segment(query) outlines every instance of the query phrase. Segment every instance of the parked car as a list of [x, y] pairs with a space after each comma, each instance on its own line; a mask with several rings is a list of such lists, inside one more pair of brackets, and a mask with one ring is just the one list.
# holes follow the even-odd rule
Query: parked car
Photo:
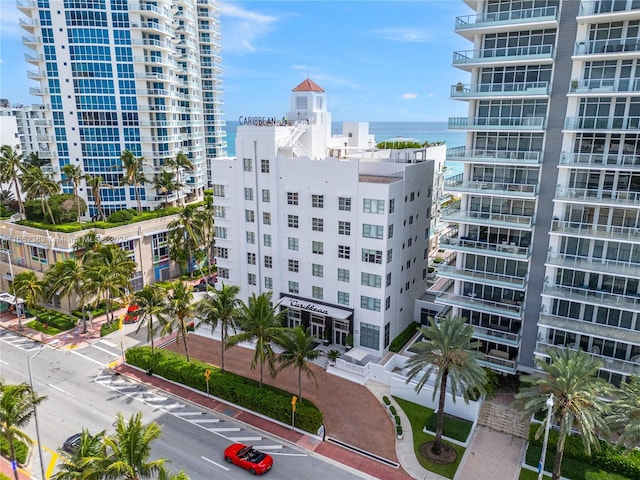
[[139, 308], [137, 305], [130, 305], [127, 309], [127, 311], [124, 317], [123, 323], [128, 324], [135, 323], [139, 320], [139, 316], [137, 310], [138, 312]]
[[213, 287], [217, 281], [217, 276], [214, 275], [209, 277], [201, 279], [199, 283], [194, 287], [194, 291], [201, 292], [202, 292], [206, 291], [208, 286]]
[[76, 433], [64, 441], [62, 446], [62, 450], [70, 454], [72, 454], [79, 447], [82, 435], [81, 433]]
[[253, 475], [262, 475], [271, 469], [273, 465], [273, 460], [271, 456], [255, 449], [251, 446], [247, 446], [240, 443], [234, 443], [225, 449], [224, 454], [224, 458], [227, 463], [236, 465], [246, 470]]

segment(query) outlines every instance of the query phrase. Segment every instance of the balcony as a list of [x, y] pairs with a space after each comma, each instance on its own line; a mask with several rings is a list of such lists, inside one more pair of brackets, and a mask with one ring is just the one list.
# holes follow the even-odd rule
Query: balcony
[[620, 241], [626, 241], [635, 243], [640, 242], [640, 228], [634, 227], [603, 225], [595, 225], [591, 223], [582, 223], [566, 221], [553, 220], [550, 234], [555, 234], [584, 237], [588, 238], [609, 239]]
[[624, 205], [636, 207], [640, 205], [640, 192], [610, 190], [577, 188], [557, 187], [556, 190], [555, 200], [571, 202], [576, 202], [584, 204], [607, 205], [615, 206]]
[[146, 22], [144, 21], [140, 23], [131, 23], [130, 25], [132, 29], [139, 29], [147, 31], [156, 32], [161, 32], [167, 35], [174, 36], [174, 31], [170, 28], [164, 25], [157, 22]]
[[474, 270], [462, 268], [458, 268], [454, 266], [439, 264], [437, 268], [438, 273], [441, 277], [462, 280], [474, 283], [485, 284], [518, 290], [524, 290], [527, 282], [525, 277], [519, 276], [494, 273], [478, 270]]
[[582, 271], [595, 272], [593, 273], [615, 275], [629, 277], [636, 277], [640, 276], [640, 263], [617, 261], [604, 258], [599, 258], [550, 252], [547, 255], [546, 265]]
[[510, 258], [523, 261], [527, 261], [530, 255], [530, 251], [529, 247], [520, 247], [515, 245], [510, 245], [506, 242], [498, 243], [491, 243], [484, 241], [479, 241], [468, 239], [465, 237], [456, 238], [442, 237], [439, 242], [441, 247], [446, 249], [464, 253], [470, 253], [482, 255], [488, 255], [503, 258]]
[[[557, 21], [557, 9], [554, 5], [553, 7], [545, 7], [487, 13], [474, 15], [460, 16], [456, 18], [455, 31], [463, 36], [465, 33], [473, 35], [477, 29], [488, 29], [492, 27], [499, 27], [501, 32], [506, 29], [503, 27], [516, 26], [531, 25], [531, 28], [551, 28]], [[546, 23], [550, 25], [540, 25]]]
[[450, 117], [448, 121], [448, 129], [455, 129], [471, 130], [486, 131], [509, 130], [518, 131], [542, 131], [545, 127], [545, 117], [479, 117], [475, 118], [461, 117]]
[[[636, 0], [618, 0], [614, 1], [606, 0], [582, 0], [578, 16], [578, 23], [598, 23], [616, 21], [622, 21], [628, 18], [637, 18], [637, 14], [640, 6]], [[592, 19], [584, 18], [592, 15], [597, 15], [597, 17]]]
[[565, 120], [565, 130], [616, 130], [625, 131], [630, 130], [636, 133], [640, 127], [640, 117], [567, 117]]
[[460, 202], [457, 202], [450, 207], [444, 208], [441, 212], [441, 220], [446, 222], [463, 223], [470, 223], [482, 225], [490, 225], [523, 230], [528, 230], [532, 229], [533, 223], [533, 215], [516, 215], [499, 213], [483, 212], [468, 210], [460, 210]]
[[463, 180], [463, 173], [455, 176], [445, 179], [444, 184], [444, 190], [450, 192], [457, 192], [481, 195], [504, 196], [518, 198], [534, 198], [537, 194], [537, 185], [530, 185], [514, 183], [492, 182], [488, 182], [477, 180]]
[[46, 72], [42, 71], [27, 71], [27, 77], [34, 80], [41, 80], [45, 78], [46, 78]]
[[451, 86], [451, 98], [480, 98], [525, 97], [533, 96], [542, 97], [549, 95], [549, 82], [524, 82], [522, 83], [511, 83], [479, 84], [466, 84], [459, 83]]
[[500, 327], [502, 326], [492, 324], [488, 327], [472, 324], [474, 330], [473, 337], [486, 341], [517, 347], [520, 343], [521, 335], [520, 329], [516, 333], [509, 331], [508, 327]]
[[501, 316], [521, 321], [524, 310], [521, 305], [515, 305], [469, 296], [458, 295], [446, 292], [437, 292], [435, 303], [441, 305], [446, 305], [454, 307], [459, 307]]
[[478, 163], [504, 164], [511, 165], [540, 165], [541, 161], [541, 152], [500, 150], [491, 150], [469, 149], [463, 146], [459, 147], [448, 148], [446, 161], [454, 161]]
[[25, 45], [30, 47], [34, 47], [43, 43], [42, 38], [38, 36], [29, 35], [27, 36], [22, 36], [22, 41]]
[[141, 2], [139, 3], [131, 3], [127, 6], [129, 11], [138, 13], [142, 13], [146, 16], [151, 17], [163, 17], [169, 20], [173, 18], [172, 13], [167, 9], [148, 3]]
[[495, 349], [491, 349], [489, 353], [484, 355], [478, 359], [478, 363], [485, 367], [506, 372], [512, 374], [516, 372], [516, 362], [509, 359], [508, 355], [502, 356], [507, 352], [503, 352]]
[[34, 65], [37, 65], [45, 60], [43, 55], [36, 55], [26, 54], [25, 52], [24, 57], [25, 61]]
[[142, 39], [132, 39], [131, 44], [135, 46], [147, 46], [152, 47], [169, 50], [172, 52], [175, 50], [173, 44], [155, 39], [149, 38], [144, 38]]
[[35, 87], [30, 87], [29, 90], [30, 95], [39, 96], [47, 95], [48, 93], [48, 89], [43, 89]]
[[19, 0], [15, 3], [17, 4], [17, 8], [23, 12], [23, 13], [28, 14], [30, 11], [38, 8], [38, 4], [37, 0]]
[[548, 62], [552, 62], [555, 53], [553, 45], [534, 45], [536, 46], [503, 47], [488, 49], [462, 51], [454, 52], [453, 57], [453, 65], [465, 69], [470, 69], [471, 67], [494, 63], [507, 64], [511, 63], [518, 64], [522, 64]]
[[601, 56], [608, 58], [615, 56], [615, 58], [636, 58], [637, 54], [636, 52], [640, 51], [640, 38], [620, 38], [618, 39], [596, 40], [581, 42], [577, 42], [574, 47], [574, 56]]
[[640, 79], [616, 79], [606, 78], [608, 79], [587, 80], [583, 80], [572, 83], [569, 90], [569, 94], [579, 94], [585, 96], [601, 96], [604, 94], [615, 94], [619, 93], [630, 94], [635, 93], [640, 94]]
[[617, 170], [640, 170], [640, 156], [636, 155], [622, 155], [591, 153], [571, 153], [563, 152], [560, 157], [559, 165], [562, 167], [579, 168]]
[[[549, 285], [545, 284], [543, 288], [542, 296], [545, 296], [595, 305], [605, 305], [615, 308], [627, 310], [640, 311], [640, 296], [636, 295], [625, 295], [617, 294], [595, 290], [588, 287], [581, 288], [557, 285]], [[640, 332], [635, 332], [640, 337]]]
[[[590, 351], [590, 355], [596, 359], [600, 360], [602, 363], [602, 369], [613, 371], [625, 375], [640, 375], [640, 363], [618, 359], [597, 354]], [[539, 340], [536, 344], [535, 354], [544, 356], [548, 356], [551, 349], [555, 349], [568, 348], [564, 345], [555, 345], [540, 341]]]
[[27, 30], [33, 33], [36, 27], [40, 27], [41, 23], [39, 19], [28, 19], [20, 18], [19, 21], [19, 26], [26, 30]]
[[143, 57], [133, 57], [133, 62], [136, 63], [155, 65], [159, 65], [168, 67], [172, 68], [176, 68], [176, 62], [170, 59], [166, 58], [150, 56], [145, 56]]

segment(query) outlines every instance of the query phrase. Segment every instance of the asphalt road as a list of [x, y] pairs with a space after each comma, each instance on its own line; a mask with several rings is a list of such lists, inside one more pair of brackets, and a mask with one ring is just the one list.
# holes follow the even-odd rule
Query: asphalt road
[[[163, 436], [153, 447], [151, 458], [170, 458], [169, 469], [173, 471], [184, 469], [192, 480], [227, 479], [247, 478], [248, 473], [224, 462], [222, 456], [224, 448], [235, 441], [251, 444], [274, 456], [274, 466], [267, 476], [281, 480], [325, 478], [344, 480], [362, 478], [358, 473], [300, 449], [296, 446], [265, 434], [221, 414], [212, 412], [105, 371], [104, 365], [119, 356], [122, 346], [105, 341], [77, 350], [58, 350], [30, 341], [0, 328], [0, 376], [10, 383], [29, 382], [28, 359], [32, 357], [31, 365], [33, 382], [36, 393], [48, 397], [37, 410], [40, 434], [43, 447], [43, 463], [47, 475], [53, 472], [58, 459], [57, 450], [68, 437], [84, 428], [94, 433], [105, 430], [111, 434], [117, 413], [122, 412], [126, 418], [137, 411], [142, 413], [144, 422], [155, 421], [163, 426]], [[32, 457], [31, 470], [35, 478], [39, 478], [40, 466], [37, 454]], [[35, 439], [37, 435], [33, 419], [25, 431]]]

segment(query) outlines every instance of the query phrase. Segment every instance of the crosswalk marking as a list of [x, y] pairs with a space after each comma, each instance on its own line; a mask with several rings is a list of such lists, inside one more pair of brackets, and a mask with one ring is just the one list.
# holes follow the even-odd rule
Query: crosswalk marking
[[[220, 419], [197, 419], [195, 420], [191, 420], [191, 422], [198, 423], [198, 424], [205, 423], [216, 423], [220, 422]], [[179, 415], [178, 412], [177, 414]]]
[[[199, 416], [203, 415], [203, 412], [192, 412], [186, 411], [188, 412], [178, 412], [174, 413], [175, 415], [180, 416]], [[215, 421], [220, 421], [217, 419], [215, 419]], [[200, 421], [202, 420], [197, 420]]]

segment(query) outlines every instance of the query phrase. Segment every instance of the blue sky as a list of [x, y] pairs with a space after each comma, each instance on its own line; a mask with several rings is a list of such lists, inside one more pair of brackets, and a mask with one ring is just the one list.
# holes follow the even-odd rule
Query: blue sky
[[[441, 121], [450, 116], [466, 116], [466, 104], [449, 100], [450, 85], [468, 81], [468, 74], [451, 67], [452, 51], [472, 49], [471, 44], [452, 32], [456, 16], [473, 13], [462, 0], [383, 1], [313, 0], [277, 1], [221, 1], [224, 108], [227, 120], [235, 120], [240, 116], [282, 116], [288, 109], [291, 89], [309, 76], [326, 91], [328, 106], [334, 120], [361, 121]], [[27, 33], [17, 26], [21, 15], [13, 0], [0, 0], [0, 97], [9, 99], [11, 103], [39, 103], [39, 98], [30, 96], [28, 90], [38, 84], [26, 78], [26, 71], [36, 68], [24, 61], [24, 54], [31, 51], [21, 44], [21, 36]]]

